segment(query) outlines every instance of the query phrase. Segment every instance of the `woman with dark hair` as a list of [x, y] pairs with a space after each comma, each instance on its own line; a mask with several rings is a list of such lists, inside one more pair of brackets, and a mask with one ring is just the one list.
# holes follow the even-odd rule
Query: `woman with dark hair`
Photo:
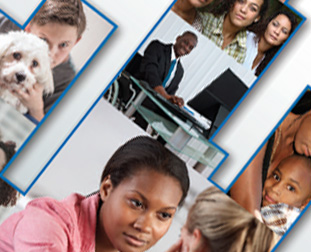
[[[0, 206], [12, 206], [16, 204], [18, 194], [16, 190], [9, 185], [7, 183], [0, 179]], [[0, 173], [2, 170], [15, 153], [15, 148], [16, 146], [14, 142], [6, 142], [0, 141]]]
[[252, 25], [260, 20], [264, 16], [268, 6], [268, 0], [228, 0], [230, 1], [225, 1], [217, 8], [213, 8], [211, 13], [205, 11], [200, 13], [203, 21], [203, 29], [202, 33], [215, 43], [219, 47], [241, 64], [244, 62], [246, 55], [246, 30]]
[[293, 31], [296, 25], [296, 18], [292, 13], [282, 10], [275, 13], [265, 20], [265, 22], [261, 25], [254, 27], [254, 32], [247, 32], [247, 48], [246, 57], [243, 65], [247, 68], [251, 70], [258, 76], [263, 70], [274, 56]]
[[256, 215], [256, 210], [259, 211], [261, 205], [262, 195], [262, 188], [267, 176], [274, 170], [283, 159], [290, 156], [295, 153], [303, 156], [311, 157], [311, 92], [309, 89], [303, 96], [297, 104], [287, 116], [252, 161], [230, 190], [231, 197], [241, 205], [252, 213]]
[[26, 209], [8, 218], [0, 227], [0, 251], [44, 251], [63, 252], [67, 251], [100, 252], [141, 252], [145, 251], [155, 244], [167, 231], [178, 208], [186, 196], [189, 186], [188, 172], [184, 162], [166, 149], [157, 141], [148, 137], [137, 137], [127, 142], [114, 153], [106, 165], [101, 178], [100, 191], [88, 197], [77, 194], [72, 194], [61, 202], [50, 198], [39, 198], [27, 204]]

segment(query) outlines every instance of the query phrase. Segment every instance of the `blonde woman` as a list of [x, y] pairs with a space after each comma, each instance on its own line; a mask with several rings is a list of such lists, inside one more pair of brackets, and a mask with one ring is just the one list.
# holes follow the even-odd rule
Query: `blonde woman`
[[222, 192], [214, 187], [212, 187], [202, 192], [197, 198], [196, 201], [189, 211], [186, 223], [182, 229], [181, 234], [181, 238], [179, 242], [171, 247], [167, 252], [238, 252], [246, 252], [250, 251], [255, 252], [262, 252], [269, 251], [275, 244], [275, 237], [273, 231], [268, 228], [256, 218], [244, 209]]

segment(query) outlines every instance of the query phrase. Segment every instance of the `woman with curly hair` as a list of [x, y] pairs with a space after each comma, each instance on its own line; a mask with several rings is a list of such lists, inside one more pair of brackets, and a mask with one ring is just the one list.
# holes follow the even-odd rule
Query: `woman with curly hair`
[[247, 35], [246, 30], [259, 21], [265, 14], [268, 8], [268, 0], [230, 0], [226, 1], [223, 1], [220, 5], [213, 8], [211, 12], [202, 11], [200, 14], [203, 21], [203, 29], [202, 33], [206, 36], [220, 48], [226, 52], [230, 56], [234, 58], [238, 62], [242, 64], [244, 62], [246, 55], [246, 41]]

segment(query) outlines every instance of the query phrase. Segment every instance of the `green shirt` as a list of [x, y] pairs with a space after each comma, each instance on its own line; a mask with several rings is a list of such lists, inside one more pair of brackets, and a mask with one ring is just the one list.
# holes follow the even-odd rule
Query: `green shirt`
[[[217, 17], [210, 13], [205, 12], [201, 12], [200, 14], [202, 18], [203, 29], [202, 33], [206, 36], [212, 41], [219, 47], [221, 48], [224, 41], [222, 32], [223, 30], [223, 25], [225, 14], [221, 16]], [[224, 48], [224, 51], [235, 59], [241, 64], [244, 62], [246, 55], [246, 42], [247, 34], [245, 28], [239, 32], [231, 42], [231, 43]]]

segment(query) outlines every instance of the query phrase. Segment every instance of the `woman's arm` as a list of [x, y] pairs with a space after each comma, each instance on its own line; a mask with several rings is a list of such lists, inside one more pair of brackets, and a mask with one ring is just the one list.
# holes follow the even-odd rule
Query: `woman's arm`
[[247, 210], [253, 214], [255, 214], [255, 210], [260, 210], [260, 207], [262, 199], [262, 173], [264, 156], [266, 152], [267, 144], [265, 144], [252, 161], [233, 186], [231, 187], [230, 192], [232, 198], [243, 207]]

